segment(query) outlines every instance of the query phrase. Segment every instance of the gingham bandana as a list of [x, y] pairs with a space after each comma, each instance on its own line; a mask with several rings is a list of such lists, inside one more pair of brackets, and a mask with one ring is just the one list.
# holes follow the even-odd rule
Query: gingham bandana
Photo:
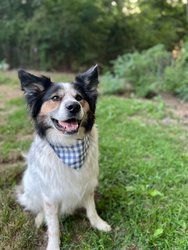
[[80, 169], [83, 164], [87, 154], [87, 152], [89, 148], [89, 137], [87, 136], [83, 139], [77, 140], [76, 144], [75, 145], [67, 146], [58, 146], [50, 144], [53, 149], [57, 155], [63, 162], [65, 165], [74, 169]]

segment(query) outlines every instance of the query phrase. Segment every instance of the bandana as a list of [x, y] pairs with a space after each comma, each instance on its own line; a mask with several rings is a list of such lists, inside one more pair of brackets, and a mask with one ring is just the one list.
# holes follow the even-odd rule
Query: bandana
[[58, 146], [50, 144], [50, 145], [56, 154], [63, 163], [67, 166], [74, 169], [80, 169], [82, 166], [86, 157], [89, 147], [89, 137], [87, 136], [83, 139], [77, 140], [76, 144], [69, 146]]

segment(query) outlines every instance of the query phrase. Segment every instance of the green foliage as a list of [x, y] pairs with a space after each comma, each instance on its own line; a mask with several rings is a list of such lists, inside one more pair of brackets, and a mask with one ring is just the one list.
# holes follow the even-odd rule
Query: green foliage
[[[0, 42], [2, 51], [0, 54], [0, 58], [6, 58], [13, 68], [19, 65], [26, 67], [31, 67], [44, 70], [49, 69], [76, 69], [80, 66], [96, 62], [97, 61], [103, 63], [112, 58], [119, 52], [123, 51], [122, 45], [125, 41], [124, 36], [125, 32], [124, 24], [121, 28], [117, 23], [122, 21], [124, 17], [121, 11], [112, 7], [110, 2], [104, 2], [100, 0], [95, 1], [87, 0], [72, 0], [68, 1], [64, 0], [55, 1], [50, 0], [40, 1], [32, 1], [8, 2], [4, 0], [1, 7], [2, 17], [2, 22], [0, 22]], [[117, 34], [122, 36], [121, 43], [117, 43], [117, 38], [107, 46], [107, 42], [115, 27]], [[118, 20], [116, 17], [118, 14]]]
[[[150, 49], [142, 52], [141, 53], [137, 52], [130, 54], [126, 54], [117, 58], [113, 63], [113, 71], [116, 77], [111, 76], [112, 81], [116, 81], [116, 88], [124, 90], [126, 86], [122, 84], [123, 78], [125, 83], [130, 83], [133, 87], [133, 91], [139, 96], [145, 96], [148, 92], [152, 91], [157, 93], [161, 89], [162, 81], [163, 76], [165, 67], [170, 64], [170, 60], [171, 56], [170, 53], [165, 50], [163, 45], [158, 45]], [[108, 92], [108, 85], [105, 83], [106, 77], [110, 78], [108, 73], [104, 77], [104, 84], [102, 79], [103, 93]], [[111, 89], [113, 87], [109, 87]]]
[[136, 1], [124, 0], [113, 1], [101, 0], [68, 0], [43, 0], [39, 1], [35, 0], [14, 1], [1, 0], [0, 15], [0, 61], [4, 59], [12, 68], [25, 67], [46, 70], [50, 69], [63, 70], [72, 70], [85, 67], [89, 64], [98, 63], [102, 65], [108, 65], [109, 61], [113, 60], [119, 55], [137, 50], [140, 51], [147, 49], [157, 44], [164, 44], [166, 48], [171, 49], [178, 43], [187, 39], [187, 25], [185, 11], [185, 5], [180, 1], [158, 1], [154, 0], [146, 1], [140, 0]]
[[101, 80], [100, 87], [100, 92], [103, 94], [116, 94], [124, 92], [125, 87], [126, 83], [124, 79], [116, 76], [112, 76], [108, 71], [106, 74], [102, 76], [100, 82]]
[[171, 92], [175, 94], [186, 101], [188, 101], [188, 70], [187, 72], [188, 64], [188, 43], [185, 43], [179, 51], [176, 59], [172, 59], [171, 53], [166, 50], [163, 45], [158, 45], [140, 53], [139, 52], [129, 53], [118, 57], [113, 63], [113, 75], [108, 72], [103, 76], [101, 81], [102, 88], [101, 86], [102, 93], [109, 93], [126, 92], [126, 84], [132, 84], [132, 90], [136, 95], [141, 97], [146, 96], [150, 93], [158, 94], [161, 92]]
[[188, 70], [187, 72], [188, 66], [188, 43], [186, 43], [182, 48], [176, 60], [173, 60], [170, 66], [169, 66], [165, 69], [164, 80], [165, 86], [165, 90], [174, 92], [175, 93], [181, 98], [187, 101], [188, 99]]
[[139, 4], [141, 12], [140, 16], [136, 18], [135, 22], [137, 24], [135, 29], [138, 33], [136, 40], [140, 44], [137, 44], [136, 48], [146, 49], [153, 46], [157, 44], [164, 44], [167, 49], [173, 49], [175, 44], [179, 43], [181, 41], [185, 41], [187, 32], [186, 33], [187, 28], [186, 15], [186, 5], [182, 3], [182, 1], [178, 1], [174, 0], [170, 1], [166, 0], [151, 0], [147, 1], [143, 0], [139, 0]]

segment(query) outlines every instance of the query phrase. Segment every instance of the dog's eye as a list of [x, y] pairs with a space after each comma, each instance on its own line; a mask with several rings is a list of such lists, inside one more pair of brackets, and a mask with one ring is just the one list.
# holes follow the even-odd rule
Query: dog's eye
[[56, 95], [52, 97], [51, 100], [56, 101], [60, 101], [61, 99], [61, 97]]
[[77, 101], [81, 101], [83, 99], [81, 95], [76, 95], [75, 98]]

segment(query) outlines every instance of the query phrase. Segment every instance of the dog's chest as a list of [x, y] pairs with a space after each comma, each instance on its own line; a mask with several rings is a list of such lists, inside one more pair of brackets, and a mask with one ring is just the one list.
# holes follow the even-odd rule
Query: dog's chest
[[39, 185], [38, 190], [45, 194], [49, 197], [54, 200], [66, 200], [66, 207], [72, 207], [76, 206], [83, 200], [85, 196], [95, 188], [98, 183], [97, 181], [98, 171], [98, 152], [97, 141], [91, 139], [90, 142], [89, 148], [87, 151], [87, 155], [85, 158], [83, 166], [78, 169], [73, 169], [65, 165], [50, 146], [51, 145], [46, 144], [41, 140], [36, 140], [31, 147], [27, 160], [28, 160], [28, 166], [29, 176], [33, 176], [33, 185]]

